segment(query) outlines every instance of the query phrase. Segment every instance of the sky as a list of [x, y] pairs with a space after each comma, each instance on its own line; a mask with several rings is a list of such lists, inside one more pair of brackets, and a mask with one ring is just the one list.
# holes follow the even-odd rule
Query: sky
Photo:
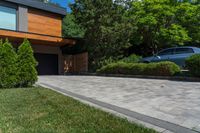
[[69, 9], [68, 4], [73, 3], [75, 1], [73, 0], [51, 0], [54, 2], [59, 4], [63, 7], [67, 8], [67, 11], [70, 11], [70, 7]]

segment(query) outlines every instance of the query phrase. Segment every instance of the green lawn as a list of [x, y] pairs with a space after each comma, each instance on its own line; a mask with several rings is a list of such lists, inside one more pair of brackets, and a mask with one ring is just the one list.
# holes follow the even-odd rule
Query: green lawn
[[8, 89], [0, 90], [0, 133], [79, 133], [83, 132], [88, 133], [109, 133], [113, 132], [118, 133], [155, 133], [155, 131], [130, 123], [126, 120], [119, 118], [89, 106], [83, 104], [71, 98], [62, 95], [47, 89], [41, 88], [28, 88], [26, 89]]

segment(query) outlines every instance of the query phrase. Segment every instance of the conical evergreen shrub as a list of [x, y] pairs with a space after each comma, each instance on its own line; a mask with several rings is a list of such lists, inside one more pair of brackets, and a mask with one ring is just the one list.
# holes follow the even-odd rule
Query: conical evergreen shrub
[[34, 57], [33, 51], [30, 43], [27, 39], [24, 39], [23, 43], [19, 46], [17, 54], [18, 54], [18, 61], [19, 77], [19, 86], [21, 87], [25, 87], [32, 86], [37, 80], [37, 69], [36, 71], [37, 62]]
[[0, 44], [0, 88], [11, 88], [16, 86], [17, 84], [17, 66], [16, 68], [17, 55], [13, 47], [10, 42], [9, 42], [7, 38], [6, 41], [3, 43], [1, 39]]

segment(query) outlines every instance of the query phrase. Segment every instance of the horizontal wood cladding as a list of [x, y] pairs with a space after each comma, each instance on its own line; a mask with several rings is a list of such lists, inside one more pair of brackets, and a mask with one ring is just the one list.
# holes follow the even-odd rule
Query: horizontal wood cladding
[[29, 39], [29, 40], [34, 43], [31, 44], [40, 44], [56, 46], [72, 45], [76, 44], [76, 40], [72, 39], [66, 39], [59, 37], [57, 37], [42, 35], [32, 33], [20, 32], [5, 30], [0, 30], [0, 38], [7, 38], [11, 41], [19, 41], [17, 40], [21, 41], [25, 38]]
[[67, 73], [72, 73], [76, 72], [74, 73], [81, 72], [87, 72], [88, 70], [88, 53], [86, 52], [84, 53], [73, 55], [65, 55], [64, 60], [64, 72]]
[[35, 9], [29, 8], [28, 11], [28, 32], [36, 33], [41, 34], [49, 35], [53, 36], [57, 36], [61, 37], [62, 35], [62, 17], [60, 15], [47, 12]]

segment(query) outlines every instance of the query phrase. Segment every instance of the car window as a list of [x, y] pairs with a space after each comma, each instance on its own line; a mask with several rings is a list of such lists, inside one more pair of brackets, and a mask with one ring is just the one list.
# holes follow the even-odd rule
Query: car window
[[174, 51], [174, 49], [166, 49], [168, 50], [164, 50], [159, 53], [158, 56], [167, 55], [172, 55]]
[[198, 52], [200, 52], [200, 48], [198, 48]]
[[194, 53], [193, 49], [191, 48], [177, 48], [175, 54], [181, 54]]

